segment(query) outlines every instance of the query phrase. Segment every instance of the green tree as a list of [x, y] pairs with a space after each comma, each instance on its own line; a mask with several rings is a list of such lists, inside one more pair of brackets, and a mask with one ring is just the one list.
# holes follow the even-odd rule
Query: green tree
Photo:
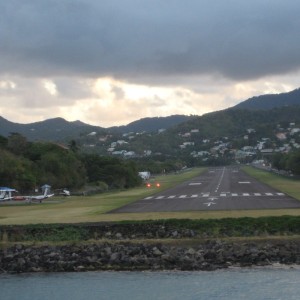
[[26, 191], [31, 189], [35, 186], [36, 182], [36, 178], [34, 174], [34, 168], [31, 162], [25, 158], [19, 157], [5, 150], [0, 150], [0, 185], [5, 186], [9, 186], [14, 188], [20, 191]]
[[47, 183], [56, 188], [66, 187], [71, 188], [78, 188], [85, 184], [86, 178], [85, 169], [77, 154], [56, 144], [43, 142], [38, 142], [30, 144], [25, 153], [25, 156], [33, 162], [35, 166], [35, 173], [37, 177], [37, 181], [39, 185]]
[[287, 165], [287, 169], [292, 171], [295, 175], [300, 175], [300, 152], [299, 150], [290, 154], [288, 158], [286, 163]]
[[26, 138], [20, 134], [18, 133], [12, 133], [8, 138], [7, 147], [11, 152], [17, 155], [19, 155], [26, 151], [27, 146], [28, 148], [28, 143]]
[[0, 148], [6, 148], [8, 143], [8, 139], [0, 135]]
[[112, 157], [105, 157], [94, 154], [86, 154], [82, 157], [84, 164], [85, 168], [87, 171], [88, 182], [96, 182], [100, 181], [104, 182], [111, 188], [127, 188], [135, 186], [141, 183], [141, 179], [138, 175], [136, 164], [132, 161], [124, 161], [118, 158]]

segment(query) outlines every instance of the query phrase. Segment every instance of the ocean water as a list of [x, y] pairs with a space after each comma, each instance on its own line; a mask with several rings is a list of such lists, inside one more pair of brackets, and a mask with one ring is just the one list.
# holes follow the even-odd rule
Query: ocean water
[[294, 268], [257, 268], [255, 269], [230, 269], [207, 272], [126, 272], [94, 272], [72, 273], [50, 273], [13, 275], [5, 274], [0, 275], [0, 299], [7, 300], [43, 300], [70, 299], [74, 300], [85, 299], [91, 300], [98, 299], [128, 299], [132, 300], [141, 299], [176, 299], [184, 300], [195, 299], [253, 299], [257, 300], [278, 299], [300, 300], [300, 269]]

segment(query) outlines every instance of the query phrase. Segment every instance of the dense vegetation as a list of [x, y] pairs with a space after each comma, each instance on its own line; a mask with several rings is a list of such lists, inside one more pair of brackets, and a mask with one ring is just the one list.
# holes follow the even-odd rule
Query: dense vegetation
[[183, 124], [179, 124], [169, 131], [173, 133], [188, 132], [195, 128], [199, 129], [199, 139], [208, 138], [217, 138], [226, 137], [239, 139], [243, 137], [249, 128], [255, 129], [256, 133], [255, 139], [274, 136], [274, 132], [278, 124], [282, 127], [287, 128], [290, 122], [300, 123], [300, 106], [290, 106], [272, 109], [267, 111], [263, 110], [255, 110], [255, 111], [244, 109], [228, 109], [207, 114], [203, 116], [195, 118]]
[[272, 163], [273, 167], [279, 169], [277, 170], [282, 170], [289, 171], [296, 175], [300, 175], [300, 150], [299, 150], [288, 153], [277, 153], [273, 156], [272, 161]]
[[103, 235], [103, 231], [117, 232], [142, 233], [145, 235], [151, 230], [163, 226], [164, 229], [172, 231], [186, 229], [193, 230], [198, 237], [207, 238], [250, 237], [267, 236], [300, 235], [300, 216], [280, 216], [282, 217], [236, 218], [210, 219], [189, 220], [191, 219], [175, 219], [151, 221], [130, 221], [114, 223], [98, 224], [82, 224], [78, 225], [70, 224], [44, 224], [17, 226], [0, 226], [0, 236], [6, 235], [6, 241], [16, 242], [25, 241], [69, 241], [94, 239]]
[[106, 189], [111, 188], [127, 188], [135, 186], [141, 183], [136, 165], [133, 161], [127, 162], [117, 158], [109, 157], [101, 157], [97, 155], [87, 154], [83, 155], [77, 152], [76, 144], [73, 141], [68, 148], [49, 142], [29, 142], [21, 134], [13, 133], [8, 138], [0, 137], [0, 186], [10, 186], [22, 192], [30, 191], [46, 183], [50, 185], [54, 188], [63, 188], [78, 189], [91, 182]]

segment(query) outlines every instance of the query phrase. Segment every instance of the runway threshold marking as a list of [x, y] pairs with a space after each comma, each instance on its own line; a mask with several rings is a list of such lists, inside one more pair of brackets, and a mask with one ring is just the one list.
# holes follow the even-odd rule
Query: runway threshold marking
[[189, 195], [185, 194], [179, 195], [169, 195], [153, 196], [149, 196], [141, 200], [152, 200], [157, 199], [155, 200], [168, 199], [172, 199], [177, 198], [181, 199], [190, 198], [198, 198], [196, 197], [202, 198], [206, 198], [210, 200], [214, 200], [219, 198], [220, 197], [224, 198], [227, 197], [248, 197], [252, 196], [259, 197], [259, 196], [264, 197], [277, 196], [277, 197], [281, 196], [285, 196], [285, 194], [280, 192], [274, 193], [269, 192], [265, 193], [240, 193], [242, 194], [236, 193], [231, 193], [227, 192], [229, 193], [221, 193], [215, 196], [214, 195], [210, 195], [210, 193], [200, 194], [195, 194]]

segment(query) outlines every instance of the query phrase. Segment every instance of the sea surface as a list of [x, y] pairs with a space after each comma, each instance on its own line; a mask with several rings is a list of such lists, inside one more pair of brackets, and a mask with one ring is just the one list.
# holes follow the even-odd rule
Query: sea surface
[[272, 299], [293, 300], [300, 299], [300, 268], [256, 268], [254, 269], [230, 269], [207, 272], [203, 271], [197, 272], [103, 272], [63, 273], [46, 273], [13, 275], [5, 274], [0, 275], [0, 299], [7, 300], [45, 300], [68, 299], [77, 300], [86, 299], [91, 300], [98, 299], [128, 299], [132, 300], [141, 299], [145, 300], [150, 299], [178, 299], [182, 300], [197, 299], [228, 299], [232, 300], [241, 299]]

